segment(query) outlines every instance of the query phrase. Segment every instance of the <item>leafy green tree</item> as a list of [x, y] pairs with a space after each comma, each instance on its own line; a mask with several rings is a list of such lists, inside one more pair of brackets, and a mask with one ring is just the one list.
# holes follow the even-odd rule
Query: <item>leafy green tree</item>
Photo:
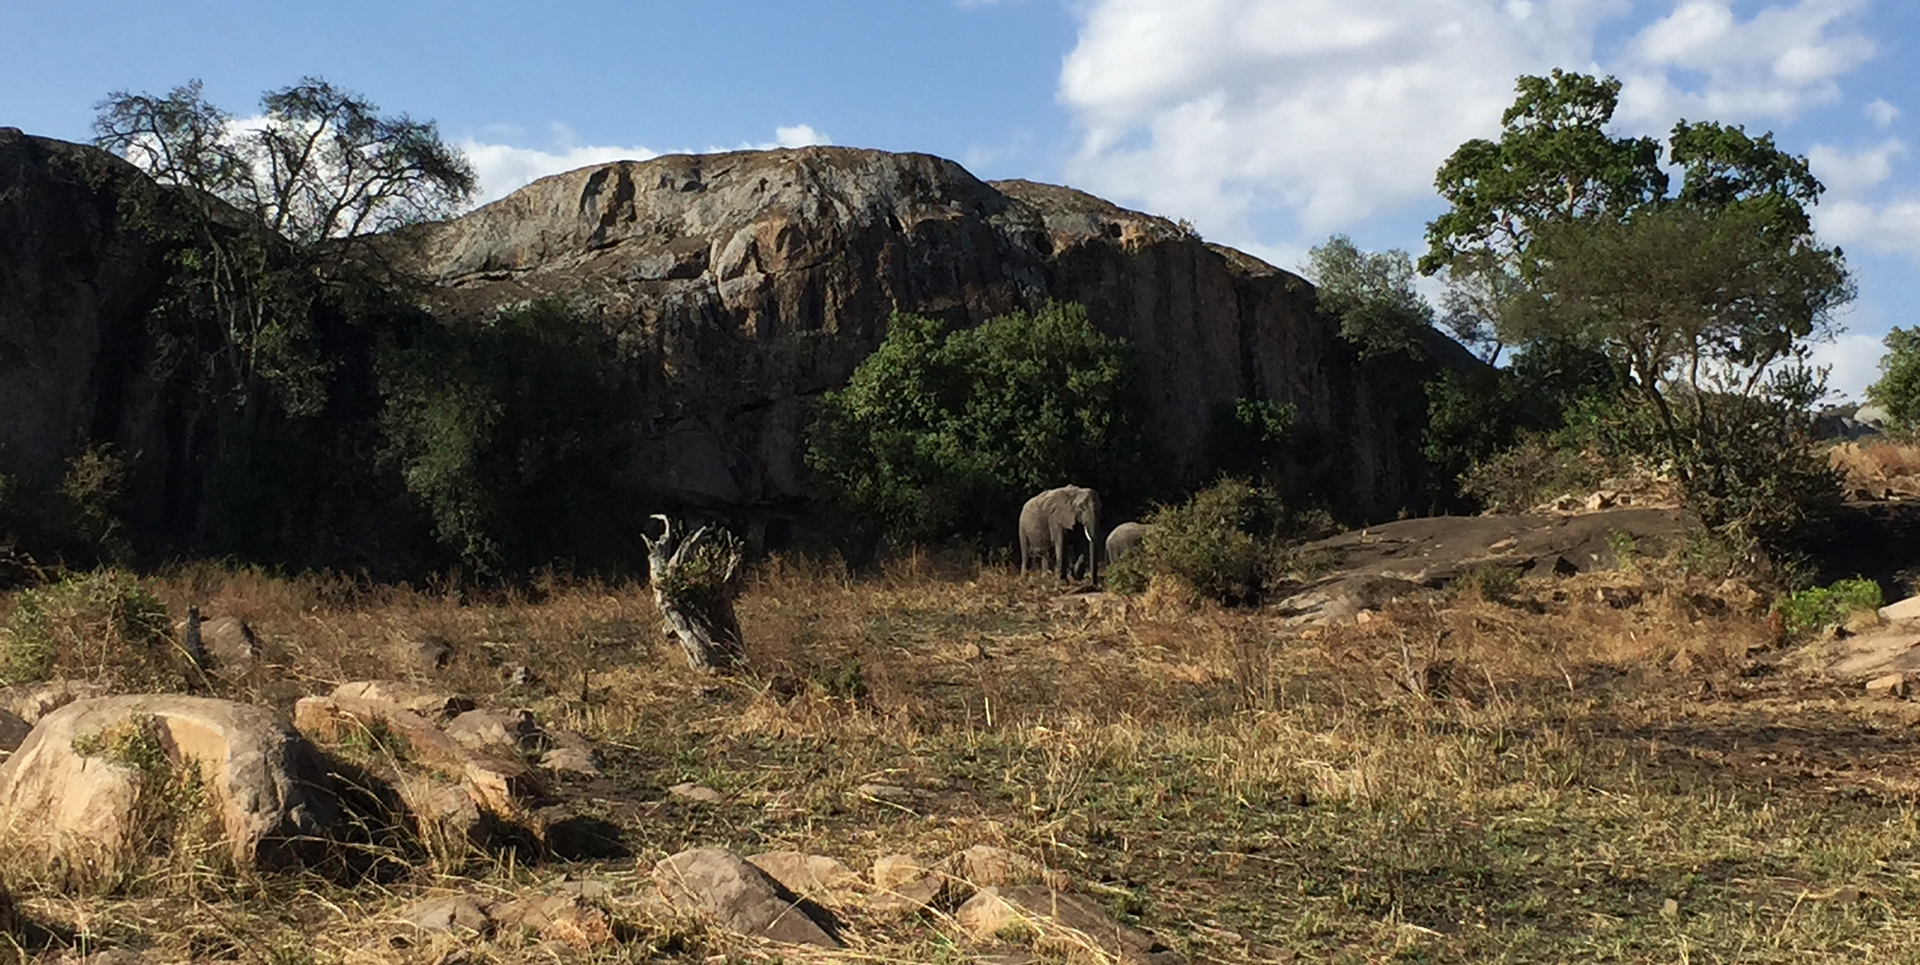
[[1888, 352], [1879, 360], [1880, 378], [1866, 389], [1866, 395], [1871, 402], [1886, 410], [1896, 427], [1907, 430], [1920, 429], [1920, 328], [1908, 329], [1893, 327], [1882, 341]]
[[1337, 235], [1309, 251], [1308, 277], [1315, 283], [1320, 307], [1340, 320], [1340, 336], [1355, 346], [1363, 358], [1396, 353], [1421, 355], [1426, 330], [1432, 327], [1435, 312], [1413, 286], [1414, 271], [1410, 256], [1399, 250], [1377, 253], [1362, 252], [1347, 236]]
[[[1805, 366], [1809, 340], [1830, 333], [1832, 312], [1854, 293], [1840, 252], [1815, 240], [1807, 210], [1823, 190], [1804, 161], [1737, 127], [1681, 121], [1669, 136], [1669, 157], [1683, 175], [1679, 191], [1670, 197], [1658, 142], [1610, 136], [1605, 129], [1617, 101], [1619, 82], [1557, 72], [1548, 78], [1522, 77], [1499, 142], [1469, 141], [1440, 169], [1437, 184], [1453, 209], [1430, 224], [1422, 268], [1480, 280], [1482, 291], [1498, 293], [1488, 313], [1498, 341], [1604, 353], [1653, 429], [1642, 441], [1644, 457], [1674, 467], [1696, 510], [1712, 525], [1778, 544], [1816, 515], [1832, 478], [1802, 455], [1819, 386]], [[1770, 507], [1752, 493], [1807, 500], [1793, 507]]]
[[904, 541], [979, 537], [1011, 530], [1022, 502], [1036, 492], [1069, 483], [1099, 488], [1109, 506], [1146, 494], [1148, 490], [1144, 400], [1129, 345], [1095, 331], [1080, 305], [1052, 304], [1034, 313], [1015, 312], [960, 330], [937, 320], [906, 314], [893, 315], [883, 344], [857, 368], [846, 387], [825, 395], [809, 438], [808, 462], [866, 538], [885, 534]]
[[539, 302], [527, 307], [503, 311], [477, 326], [422, 321], [414, 331], [383, 344], [376, 369], [384, 405], [379, 415], [386, 461], [398, 467], [407, 489], [431, 518], [436, 538], [446, 550], [481, 576], [508, 575], [562, 560], [589, 567], [618, 563], [631, 507], [622, 499], [619, 469], [626, 442], [621, 373], [610, 337], [600, 327], [554, 302]]

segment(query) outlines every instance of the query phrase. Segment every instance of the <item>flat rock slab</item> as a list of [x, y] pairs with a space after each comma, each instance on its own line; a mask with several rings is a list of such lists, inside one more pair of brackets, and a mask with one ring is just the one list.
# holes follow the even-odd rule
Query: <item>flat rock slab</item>
[[1023, 927], [1034, 930], [1036, 949], [1069, 956], [1091, 950], [1132, 965], [1184, 965], [1185, 957], [1155, 940], [1152, 936], [1115, 921], [1091, 898], [1038, 885], [1020, 885], [1001, 888], [984, 888], [955, 911], [955, 922], [976, 942], [990, 942], [1010, 928]]
[[1280, 611], [1298, 622], [1329, 623], [1348, 618], [1398, 596], [1441, 589], [1483, 567], [1505, 567], [1527, 577], [1617, 569], [1616, 545], [1630, 540], [1638, 556], [1659, 557], [1685, 533], [1680, 510], [1633, 507], [1575, 516], [1533, 515], [1415, 518], [1377, 526], [1302, 545], [1300, 552], [1327, 558], [1332, 572], [1305, 585], [1280, 602]]
[[64, 861], [69, 868], [110, 868], [125, 858], [144, 776], [127, 762], [113, 759], [111, 746], [89, 754], [78, 750], [113, 734], [138, 732], [159, 746], [171, 766], [196, 765], [237, 866], [282, 866], [299, 863], [338, 819], [338, 805], [316, 753], [284, 720], [267, 708], [208, 698], [162, 695], [91, 698], [70, 703], [42, 717], [0, 770], [0, 838], [39, 858]]
[[475, 709], [476, 703], [471, 699], [413, 683], [387, 680], [351, 682], [339, 685], [332, 692], [332, 696], [390, 702], [406, 710], [437, 721], [446, 721], [462, 713]]
[[842, 944], [806, 913], [795, 896], [754, 864], [725, 849], [703, 848], [685, 851], [660, 861], [651, 873], [663, 896], [676, 906], [708, 916], [727, 929], [740, 934], [781, 943], [836, 949]]
[[807, 854], [796, 851], [778, 851], [749, 856], [747, 860], [796, 895], [812, 899], [850, 890], [860, 883], [860, 877], [843, 863], [831, 857]]
[[1868, 633], [1838, 641], [1836, 653], [1827, 667], [1827, 672], [1834, 676], [1851, 680], [1866, 680], [1894, 673], [1920, 673], [1920, 629], [1908, 624], [1893, 624]]

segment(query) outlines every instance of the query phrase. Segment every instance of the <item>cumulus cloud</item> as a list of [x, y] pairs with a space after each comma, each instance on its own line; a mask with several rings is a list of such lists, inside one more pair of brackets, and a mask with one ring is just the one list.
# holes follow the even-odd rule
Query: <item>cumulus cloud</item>
[[1885, 350], [1880, 336], [1861, 334], [1841, 334], [1832, 341], [1817, 343], [1812, 347], [1810, 362], [1814, 367], [1827, 369], [1827, 388], [1839, 398], [1863, 402], [1865, 388], [1879, 379], [1878, 363]]
[[1906, 144], [1896, 139], [1890, 139], [1874, 147], [1860, 152], [1849, 152], [1823, 144], [1814, 146], [1807, 154], [1812, 172], [1831, 192], [1835, 199], [1852, 198], [1887, 181], [1892, 175], [1894, 158], [1907, 153]]
[[[1803, 0], [1766, 6], [1744, 21], [1737, 17], [1730, 0], [1684, 0], [1672, 13], [1646, 26], [1633, 39], [1617, 71], [1627, 85], [1622, 97], [1622, 118], [1662, 127], [1676, 118], [1791, 118], [1813, 106], [1832, 102], [1840, 96], [1838, 79], [1875, 56], [1877, 44], [1858, 27], [1858, 17], [1871, 0]], [[1684, 79], [1701, 78], [1690, 86]]]
[[469, 139], [459, 144], [475, 167], [479, 183], [477, 202], [482, 204], [501, 198], [540, 178], [588, 166], [622, 160], [649, 160], [663, 153], [643, 146], [620, 147], [581, 145], [553, 152], [504, 144], [483, 143]]
[[[641, 146], [574, 145], [571, 133], [563, 126], [555, 125], [555, 135], [565, 146], [550, 151], [502, 143], [489, 143], [470, 138], [458, 143], [475, 167], [479, 183], [476, 202], [482, 204], [501, 198], [540, 178], [589, 166], [623, 160], [644, 161], [669, 153], [694, 153], [687, 150], [668, 152]], [[764, 150], [831, 144], [831, 139], [807, 124], [777, 127], [774, 140], [766, 142], [744, 142], [735, 149]], [[707, 153], [718, 153], [733, 149], [712, 146]]]
[[1920, 263], [1920, 194], [1910, 194], [1883, 204], [1857, 200], [1842, 200], [1823, 203], [1814, 212], [1816, 229], [1823, 238], [1846, 247], [1863, 247], [1873, 251], [1909, 253]]
[[1879, 128], [1885, 128], [1889, 126], [1900, 116], [1901, 112], [1897, 107], [1883, 99], [1877, 99], [1867, 105], [1866, 112], [1870, 120]]
[[[1594, 43], [1602, 26], [1635, 13], [1632, 0], [1082, 0], [1078, 43], [1062, 64], [1058, 96], [1079, 124], [1081, 141], [1067, 173], [1079, 184], [1166, 215], [1191, 219], [1209, 235], [1234, 244], [1300, 244], [1431, 198], [1433, 172], [1461, 142], [1495, 134], [1518, 75], [1563, 68], [1620, 75], [1625, 83], [1621, 120], [1660, 134], [1679, 116], [1744, 123], [1790, 116], [1838, 96], [1838, 79], [1874, 54], [1874, 42], [1859, 31], [1857, 14], [1869, 0], [1776, 0], [1760, 7], [1717, 0], [1681, 0], [1631, 35], [1613, 63], [1595, 63]], [[1254, 223], [1274, 214], [1291, 217], [1298, 230], [1293, 238], [1261, 237]]]
[[1083, 127], [1082, 143], [1071, 174], [1096, 189], [1143, 201], [1155, 210], [1192, 219], [1211, 234], [1245, 240], [1249, 208], [1276, 207], [1293, 212], [1308, 235], [1321, 234], [1430, 194], [1433, 171], [1462, 140], [1494, 133], [1517, 74], [1590, 61], [1592, 28], [1601, 17], [1630, 5], [1609, 0], [1098, 0], [1083, 7], [1079, 42], [1063, 63], [1059, 95]]

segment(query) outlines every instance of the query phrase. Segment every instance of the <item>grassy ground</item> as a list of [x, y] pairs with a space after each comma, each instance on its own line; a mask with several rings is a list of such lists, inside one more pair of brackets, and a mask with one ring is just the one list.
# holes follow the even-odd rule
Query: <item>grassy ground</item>
[[[1628, 574], [1522, 584], [1513, 597], [1407, 604], [1352, 627], [1302, 631], [1258, 610], [1214, 610], [1158, 586], [1142, 598], [1067, 597], [1006, 572], [917, 558], [858, 581], [831, 567], [764, 566], [739, 605], [752, 670], [732, 680], [695, 675], [663, 638], [648, 594], [636, 587], [549, 586], [515, 599], [457, 601], [443, 594], [209, 569], [178, 571], [149, 584], [176, 614], [189, 602], [252, 622], [271, 664], [223, 687], [232, 695], [280, 705], [345, 680], [400, 675], [406, 644], [432, 638], [452, 648], [444, 670], [412, 672], [594, 737], [609, 762], [609, 778], [569, 789], [577, 805], [619, 827], [626, 856], [571, 864], [500, 858], [456, 875], [427, 871], [356, 889], [305, 878], [217, 879], [180, 873], [112, 897], [69, 897], [16, 880], [12, 887], [42, 946], [145, 947], [154, 958], [286, 963], [575, 959], [576, 953], [508, 940], [417, 939], [392, 915], [419, 896], [456, 890], [515, 895], [566, 877], [612, 882], [608, 905], [627, 937], [587, 958], [760, 961], [777, 955], [622, 899], [658, 858], [689, 846], [724, 845], [745, 853], [790, 848], [837, 857], [858, 871], [896, 851], [938, 857], [976, 842], [1001, 845], [1048, 863], [1117, 914], [1197, 959], [1218, 961], [1631, 962], [1920, 961], [1920, 852], [1916, 852], [1914, 704], [1870, 701], [1810, 670], [1801, 648], [1775, 642], [1762, 615], [1726, 605], [1728, 593]], [[886, 921], [847, 911], [848, 961], [964, 961], [980, 954], [943, 921]], [[683, 803], [664, 789], [695, 780], [727, 795], [722, 804]], [[912, 799], [883, 803], [856, 791], [870, 781], [911, 789]]]

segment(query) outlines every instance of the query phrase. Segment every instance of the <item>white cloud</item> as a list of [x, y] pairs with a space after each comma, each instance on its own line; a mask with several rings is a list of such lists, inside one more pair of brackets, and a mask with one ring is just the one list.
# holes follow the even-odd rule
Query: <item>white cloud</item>
[[1907, 152], [1906, 144], [1896, 139], [1890, 139], [1874, 147], [1857, 153], [1851, 153], [1824, 144], [1815, 146], [1807, 152], [1812, 172], [1830, 191], [1833, 198], [1842, 200], [1852, 198], [1887, 181], [1892, 176], [1892, 159]]
[[1059, 95], [1083, 127], [1082, 145], [1069, 174], [1096, 191], [1138, 200], [1158, 212], [1192, 219], [1209, 234], [1238, 244], [1251, 241], [1247, 216], [1254, 208], [1287, 208], [1312, 237], [1429, 195], [1434, 170], [1464, 139], [1494, 133], [1518, 74], [1590, 62], [1593, 27], [1603, 17], [1631, 6], [1616, 0], [1096, 0], [1081, 7], [1082, 31], [1062, 70]]
[[1920, 194], [1911, 194], [1885, 204], [1877, 204], [1856, 200], [1841, 200], [1824, 203], [1814, 210], [1815, 228], [1823, 239], [1847, 247], [1858, 246], [1877, 251], [1909, 253], [1920, 263]]
[[1828, 369], [1828, 388], [1834, 395], [1855, 401], [1864, 401], [1864, 389], [1879, 378], [1878, 363], [1885, 351], [1881, 336], [1861, 334], [1841, 334], [1831, 342], [1816, 343], [1812, 348], [1810, 361], [1815, 367]]
[[[1667, 16], [1648, 25], [1635, 36], [1617, 70], [1627, 86], [1622, 95], [1622, 118], [1663, 128], [1678, 117], [1725, 119], [1756, 117], [1793, 117], [1811, 107], [1839, 98], [1838, 78], [1875, 56], [1876, 44], [1854, 24], [1871, 0], [1804, 0], [1768, 5], [1743, 22], [1735, 14], [1730, 0], [1684, 0]], [[1691, 88], [1681, 81], [1690, 75], [1704, 80]]]
[[[642, 146], [613, 146], [573, 145], [571, 132], [561, 125], [554, 125], [555, 137], [566, 146], [554, 151], [467, 139], [458, 144], [475, 166], [479, 182], [476, 203], [483, 204], [501, 198], [540, 178], [589, 166], [623, 160], [644, 161], [669, 153], [693, 153], [689, 151], [661, 151]], [[765, 150], [831, 144], [832, 140], [807, 124], [776, 128], [774, 140], [760, 143], [743, 142], [738, 150]], [[733, 149], [714, 147], [708, 153], [718, 153]]]
[[1891, 125], [1901, 114], [1900, 109], [1883, 99], [1877, 99], [1866, 106], [1866, 113], [1876, 127], [1885, 128]]
[[[1838, 79], [1875, 54], [1875, 44], [1856, 24], [1869, 0], [1779, 0], [1760, 6], [1723, 0], [1681, 0], [1632, 36], [1616, 63], [1595, 64], [1593, 43], [1602, 24], [1635, 12], [1633, 0], [1080, 0], [1080, 34], [1060, 73], [1059, 96], [1081, 128], [1080, 149], [1067, 168], [1070, 178], [1094, 191], [1198, 224], [1207, 235], [1232, 243], [1295, 246], [1432, 197], [1432, 177], [1439, 164], [1467, 138], [1497, 135], [1499, 113], [1512, 102], [1514, 78], [1559, 67], [1622, 77], [1622, 124], [1661, 134], [1679, 117], [1745, 123], [1790, 116], [1838, 97]], [[1293, 216], [1299, 234], [1290, 238], [1259, 237], [1253, 221], [1275, 213]], [[1837, 177], [1872, 177], [1883, 159], [1863, 155]]]
[[640, 146], [626, 147], [584, 145], [567, 148], [557, 153], [503, 144], [488, 144], [469, 139], [459, 144], [477, 170], [479, 185], [476, 202], [482, 204], [501, 198], [540, 178], [588, 166], [622, 160], [646, 160], [659, 156], [661, 152]]

